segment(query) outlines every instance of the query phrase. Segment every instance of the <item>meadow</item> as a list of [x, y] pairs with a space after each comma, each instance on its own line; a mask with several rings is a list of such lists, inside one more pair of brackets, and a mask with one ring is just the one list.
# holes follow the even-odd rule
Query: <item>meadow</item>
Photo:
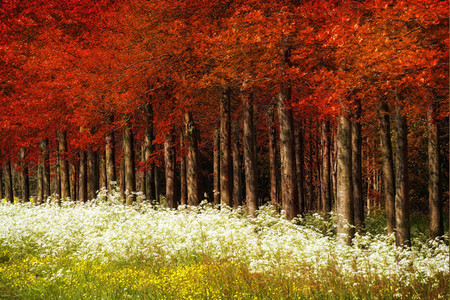
[[384, 233], [384, 217], [382, 213], [372, 214], [367, 220], [366, 234], [356, 237], [351, 247], [341, 244], [335, 237], [334, 217], [326, 221], [318, 214], [312, 214], [289, 222], [268, 206], [261, 208], [255, 218], [246, 217], [244, 210], [219, 209], [205, 203], [198, 207], [180, 207], [177, 211], [146, 203], [126, 206], [119, 203], [117, 194], [108, 197], [104, 194], [94, 201], [82, 204], [63, 202], [61, 206], [49, 203], [35, 207], [32, 203], [0, 204], [0, 298], [11, 299], [289, 299], [327, 299], [342, 298], [361, 299], [376, 298], [449, 299], [449, 262], [448, 229], [442, 241], [428, 241], [420, 219], [412, 220], [412, 247], [408, 249], [396, 248], [393, 237]]

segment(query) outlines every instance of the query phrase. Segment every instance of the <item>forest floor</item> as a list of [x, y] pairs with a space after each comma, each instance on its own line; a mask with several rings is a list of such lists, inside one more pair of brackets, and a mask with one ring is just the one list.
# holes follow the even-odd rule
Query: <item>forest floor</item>
[[448, 229], [442, 241], [427, 241], [426, 217], [418, 215], [412, 217], [412, 247], [408, 249], [396, 248], [392, 236], [385, 234], [384, 216], [382, 212], [373, 213], [367, 219], [365, 235], [355, 237], [352, 247], [341, 244], [335, 237], [334, 215], [328, 222], [316, 213], [290, 222], [269, 207], [263, 207], [255, 218], [246, 217], [243, 210], [217, 209], [208, 204], [195, 208], [182, 208], [176, 211], [148, 204], [125, 206], [117, 203], [117, 198], [104, 196], [83, 205], [64, 202], [59, 206], [50, 203], [39, 206], [31, 204], [0, 204], [0, 298], [13, 299], [227, 299], [301, 299], [346, 298], [357, 299], [386, 298], [449, 299], [449, 262]]

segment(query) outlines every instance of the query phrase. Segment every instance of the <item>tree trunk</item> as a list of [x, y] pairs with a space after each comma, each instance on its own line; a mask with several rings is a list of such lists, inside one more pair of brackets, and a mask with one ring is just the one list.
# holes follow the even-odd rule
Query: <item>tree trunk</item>
[[444, 234], [442, 205], [441, 190], [440, 160], [439, 129], [439, 125], [437, 117], [438, 112], [437, 109], [437, 102], [430, 105], [428, 111], [428, 158], [429, 180], [429, 199], [430, 221], [430, 229], [429, 227], [430, 238], [434, 239], [443, 235]]
[[61, 170], [60, 172], [61, 164], [61, 160], [60, 151], [58, 143], [57, 143], [56, 147], [56, 151], [55, 170], [55, 199], [58, 204], [61, 204], [61, 191]]
[[[114, 132], [112, 131], [106, 135], [105, 159], [106, 169], [106, 174], [108, 191], [111, 193], [112, 187], [116, 185], [117, 183], [115, 164], [115, 147]], [[109, 118], [108, 122], [111, 123], [113, 122], [113, 118], [112, 114]]]
[[312, 210], [313, 205], [315, 196], [314, 193], [314, 164], [313, 166], [314, 158], [314, 153], [313, 148], [314, 142], [312, 134], [313, 129], [312, 126], [312, 122], [310, 123], [309, 142], [309, 193], [309, 197], [306, 210], [308, 211]]
[[219, 131], [215, 128], [214, 135], [214, 139], [213, 160], [213, 182], [214, 204], [219, 204], [220, 200], [220, 136]]
[[92, 148], [89, 148], [87, 152], [87, 182], [87, 186], [88, 200], [92, 200], [95, 199], [97, 190], [96, 183], [97, 170], [96, 169], [96, 156]]
[[48, 139], [43, 139], [40, 143], [40, 167], [42, 174], [42, 191], [41, 193], [42, 197], [42, 201], [46, 201], [51, 195], [50, 182], [50, 169], [49, 158], [48, 143]]
[[6, 201], [9, 201], [10, 203], [14, 203], [14, 197], [13, 182], [12, 171], [11, 162], [9, 158], [4, 165], [5, 185], [6, 197]]
[[101, 150], [99, 152], [99, 176], [99, 189], [107, 188], [108, 187], [107, 180], [106, 163], [105, 152]]
[[135, 158], [134, 147], [133, 134], [131, 125], [128, 121], [124, 128], [123, 140], [124, 150], [124, 166], [125, 170], [124, 177], [125, 181], [126, 199], [126, 204], [131, 205], [136, 199], [136, 188], [135, 165]]
[[[37, 195], [35, 204], [38, 205], [43, 203], [44, 196], [43, 173], [43, 172], [40, 160], [37, 167]], [[3, 194], [2, 177], [1, 179], [2, 172], [0, 172], [0, 193], [1, 191], [0, 199], [3, 199]]]
[[221, 194], [220, 192], [221, 205], [231, 206], [232, 202], [232, 171], [231, 148], [231, 125], [230, 102], [230, 94], [231, 92], [229, 87], [227, 87], [222, 89], [222, 96], [220, 100], [220, 139], [221, 153], [220, 182], [220, 186]]
[[166, 202], [168, 208], [177, 208], [176, 190], [175, 165], [175, 151], [173, 143], [174, 143], [174, 139], [173, 132], [166, 135], [165, 140], [164, 148], [165, 168], [166, 190]]
[[153, 162], [151, 162], [151, 158], [153, 150], [153, 108], [151, 104], [147, 103], [144, 107], [146, 120], [146, 127], [144, 143], [144, 151], [145, 169], [144, 174], [145, 196], [147, 200], [155, 200], [155, 195], [153, 170], [154, 166]]
[[276, 133], [274, 115], [274, 108], [271, 104], [267, 112], [268, 133], [269, 139], [269, 148], [270, 170], [270, 190], [271, 204], [276, 208], [280, 206], [278, 195], [278, 179], [277, 170], [278, 172], [277, 156]]
[[339, 119], [337, 138], [338, 147], [337, 152], [337, 210], [338, 218], [337, 231], [338, 237], [348, 245], [350, 245], [354, 234], [354, 230], [352, 227], [354, 224], [354, 215], [352, 175], [352, 162], [351, 123], [347, 116], [341, 115]]
[[87, 187], [87, 166], [86, 151], [81, 151], [79, 154], [80, 158], [79, 171], [79, 190], [78, 194], [79, 196], [78, 198], [79, 202], [85, 202], [88, 200]]
[[19, 152], [20, 175], [21, 187], [21, 202], [30, 202], [29, 183], [29, 176], [28, 167], [26, 161], [25, 162], [26, 156], [26, 150], [25, 148], [21, 148]]
[[233, 208], [237, 208], [242, 205], [242, 197], [241, 174], [241, 163], [239, 147], [239, 124], [233, 124], [232, 135], [233, 133], [232, 140], [232, 147], [233, 169]]
[[187, 158], [185, 153], [183, 152], [185, 145], [185, 141], [184, 143], [185, 137], [184, 138], [185, 135], [184, 130], [181, 130], [180, 137], [180, 147], [182, 151], [181, 150], [180, 159], [180, 185], [181, 187], [180, 192], [181, 190], [180, 197], [180, 201], [181, 205], [186, 205], [188, 204], [187, 199], [187, 188], [186, 167], [186, 162]]
[[185, 114], [185, 124], [186, 144], [187, 148], [186, 165], [186, 176], [188, 205], [195, 206], [199, 205], [201, 198], [200, 189], [199, 182], [200, 184], [199, 175], [199, 153], [198, 149], [199, 135], [198, 129], [193, 119], [191, 114], [189, 112]]
[[[385, 204], [387, 221], [387, 231], [389, 234], [394, 233], [395, 225], [395, 179], [393, 161], [393, 156], [391, 138], [390, 119], [388, 106], [383, 100], [380, 104], [379, 115], [380, 139], [380, 147], [382, 159], [382, 166], [384, 189]], [[368, 208], [368, 212], [370, 212], [369, 207]]]
[[402, 108], [398, 105], [395, 109], [396, 129], [396, 163], [395, 167], [396, 171], [396, 181], [395, 206], [396, 228], [396, 242], [397, 246], [410, 245], [410, 229], [409, 212], [408, 177], [407, 145], [407, 124], [406, 117], [402, 113]]
[[122, 150], [122, 162], [120, 166], [119, 172], [120, 184], [120, 195], [122, 203], [125, 204], [126, 202], [126, 197], [125, 193], [126, 189], [125, 180], [125, 170], [124, 155]]
[[287, 219], [290, 220], [297, 216], [299, 212], [298, 205], [298, 197], [296, 174], [296, 166], [294, 142], [294, 133], [292, 111], [286, 107], [286, 104], [289, 100], [291, 96], [291, 91], [289, 87], [281, 87], [280, 91], [278, 94], [278, 112], [280, 127], [279, 131], [280, 135], [281, 178], [282, 206], [283, 210], [285, 210]]
[[297, 183], [298, 199], [299, 213], [303, 215], [305, 212], [305, 204], [304, 181], [304, 147], [302, 122], [297, 122], [294, 130], [295, 140], [295, 144], [296, 166], [296, 175]]
[[246, 204], [249, 215], [254, 216], [258, 207], [257, 188], [257, 171], [255, 147], [254, 143], [255, 139], [254, 124], [254, 113], [252, 100], [252, 93], [243, 87], [241, 91], [241, 95], [243, 103], [243, 136], [244, 156], [245, 176], [246, 198]]
[[58, 134], [59, 159], [60, 165], [60, 169], [61, 191], [61, 199], [66, 200], [70, 197], [70, 193], [69, 170], [69, 165], [67, 157], [68, 153], [67, 152], [67, 135], [66, 131], [59, 131]]
[[361, 128], [361, 101], [356, 99], [356, 109], [354, 117], [355, 117], [351, 125], [352, 135], [351, 133], [352, 142], [352, 172], [353, 190], [354, 212], [354, 219], [356, 231], [359, 233], [362, 233], [364, 226], [364, 201], [362, 191], [362, 159], [361, 155], [362, 151]]
[[155, 195], [155, 199], [157, 203], [160, 203], [160, 198], [159, 177], [159, 168], [158, 166], [154, 166], [154, 185]]
[[77, 166], [78, 162], [74, 163], [70, 163], [69, 169], [70, 183], [70, 197], [72, 201], [76, 201], [77, 199], [77, 190], [78, 192], [77, 185]]
[[330, 122], [327, 120], [322, 123], [321, 137], [322, 157], [322, 201], [323, 199], [322, 212], [326, 218], [331, 211], [331, 191], [332, 187], [331, 180], [330, 147]]

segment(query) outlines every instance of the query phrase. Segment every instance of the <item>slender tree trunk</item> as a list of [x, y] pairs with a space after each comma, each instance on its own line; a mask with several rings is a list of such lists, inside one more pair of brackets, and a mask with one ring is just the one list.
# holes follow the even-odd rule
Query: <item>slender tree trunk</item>
[[123, 203], [124, 205], [126, 202], [126, 197], [125, 190], [126, 192], [125, 177], [125, 169], [124, 156], [123, 154], [122, 161], [122, 162], [119, 169], [120, 187], [120, 196]]
[[277, 156], [276, 133], [274, 116], [275, 116], [274, 110], [274, 106], [271, 105], [267, 112], [268, 133], [269, 139], [269, 148], [270, 170], [270, 191], [271, 203], [275, 208], [279, 208], [280, 205], [278, 195], [278, 179], [277, 170], [278, 172]]
[[176, 190], [175, 154], [175, 150], [173, 145], [174, 139], [173, 132], [166, 135], [165, 140], [164, 148], [165, 166], [166, 188], [166, 203], [169, 208], [177, 208]]
[[87, 186], [88, 196], [88, 200], [92, 200], [95, 199], [96, 195], [97, 188], [96, 187], [96, 178], [97, 174], [96, 165], [96, 159], [95, 154], [92, 148], [89, 148], [87, 152], [87, 178], [88, 182]]
[[9, 158], [5, 163], [4, 168], [5, 182], [6, 200], [10, 202], [10, 203], [14, 203], [14, 197], [13, 182], [12, 171], [11, 162]]
[[338, 150], [337, 135], [336, 128], [333, 127], [333, 130], [331, 130], [332, 137], [331, 141], [333, 142], [333, 151], [332, 149], [331, 155], [332, 163], [331, 161], [332, 172], [331, 177], [332, 175], [332, 186], [333, 192], [332, 190], [333, 199], [335, 203], [334, 205], [336, 211], [337, 199], [337, 148]]
[[29, 183], [29, 176], [28, 167], [26, 161], [25, 162], [26, 156], [26, 149], [22, 147], [19, 151], [20, 176], [21, 190], [21, 202], [30, 202]]
[[153, 162], [150, 162], [153, 150], [153, 108], [151, 104], [147, 103], [144, 107], [146, 120], [146, 127], [144, 143], [144, 158], [146, 166], [144, 176], [145, 184], [144, 182], [145, 188], [145, 195], [146, 199], [151, 200], [155, 200], [154, 178], [153, 174], [154, 174], [153, 170], [154, 166]]
[[321, 137], [322, 155], [322, 197], [323, 201], [322, 210], [324, 216], [327, 217], [331, 210], [331, 192], [332, 187], [331, 180], [330, 147], [330, 124], [328, 120], [327, 120], [322, 123]]
[[[117, 177], [116, 179], [115, 156], [115, 145], [114, 132], [112, 131], [106, 135], [105, 159], [106, 169], [106, 174], [108, 190], [111, 194], [112, 186], [118, 184], [116, 183]], [[111, 115], [108, 120], [109, 124], [113, 122], [113, 116]]]
[[157, 203], [160, 203], [160, 198], [159, 177], [159, 168], [158, 166], [154, 166], [154, 185], [155, 195], [155, 199]]
[[[186, 167], [186, 162], [187, 158], [185, 153], [181, 153], [180, 162], [180, 180], [181, 190], [180, 199], [181, 205], [186, 205], [188, 204], [187, 197], [187, 188]], [[182, 130], [180, 136], [180, 146], [182, 150], [184, 150], [185, 144], [185, 134], [184, 130]]]
[[48, 139], [43, 139], [40, 143], [40, 167], [42, 174], [42, 191], [41, 193], [42, 197], [42, 201], [46, 201], [51, 195], [50, 182], [50, 171], [49, 158], [48, 143]]
[[77, 185], [77, 166], [78, 162], [74, 163], [70, 163], [69, 169], [70, 183], [70, 197], [72, 201], [76, 201], [77, 199], [77, 190], [78, 192]]
[[241, 174], [241, 163], [239, 147], [239, 124], [233, 124], [232, 135], [233, 133], [232, 140], [232, 147], [233, 169], [233, 205], [235, 209], [242, 205], [242, 197]]
[[351, 124], [352, 128], [351, 140], [352, 146], [352, 172], [353, 190], [354, 212], [354, 218], [356, 231], [359, 233], [362, 233], [364, 226], [364, 205], [362, 181], [362, 150], [361, 127], [361, 101], [356, 99], [356, 110], [354, 115], [355, 119]]
[[410, 245], [410, 232], [409, 209], [408, 184], [408, 175], [407, 146], [407, 123], [406, 118], [402, 113], [402, 108], [398, 105], [395, 109], [396, 129], [396, 184], [395, 205], [396, 227], [396, 242], [397, 246]]
[[297, 216], [299, 212], [298, 203], [298, 198], [296, 174], [296, 166], [294, 142], [294, 133], [292, 111], [286, 107], [286, 104], [289, 100], [291, 96], [291, 91], [289, 87], [283, 86], [278, 94], [278, 112], [280, 127], [279, 131], [280, 133], [280, 146], [281, 168], [281, 176], [282, 208], [285, 210], [287, 219], [290, 220]]
[[66, 131], [59, 131], [58, 134], [59, 159], [60, 165], [60, 169], [61, 191], [61, 199], [66, 200], [70, 197], [70, 193], [69, 170], [69, 165], [67, 157], [67, 135]]
[[99, 189], [107, 188], [108, 186], [107, 180], [106, 163], [105, 152], [100, 150], [99, 153], [99, 176]]
[[[320, 134], [319, 136], [316, 140], [314, 145], [315, 147], [315, 152], [316, 160], [315, 158], [316, 163], [315, 170], [316, 183], [315, 188], [316, 192], [315, 192], [317, 196], [316, 206], [315, 210], [320, 211], [322, 203], [321, 187], [322, 183], [321, 170], [321, 158], [322, 156], [320, 144]], [[319, 124], [315, 124], [317, 125], [317, 129], [320, 130]]]
[[301, 121], [297, 122], [294, 130], [295, 140], [295, 144], [296, 166], [296, 173], [298, 196], [299, 213], [303, 215], [305, 212], [305, 204], [304, 181], [304, 153], [303, 130], [303, 126]]
[[189, 112], [185, 114], [185, 129], [187, 149], [186, 164], [186, 175], [187, 189], [188, 205], [196, 206], [200, 204], [201, 196], [199, 182], [200, 184], [199, 175], [199, 153], [198, 149], [199, 135], [198, 129], [193, 119], [191, 114]]
[[56, 146], [56, 152], [55, 171], [55, 199], [56, 201], [60, 206], [61, 202], [61, 191], [62, 193], [61, 187], [62, 189], [61, 182], [61, 173], [60, 169], [61, 167], [61, 163], [60, 150], [58, 144]]
[[354, 210], [353, 199], [352, 168], [352, 162], [351, 123], [347, 116], [341, 115], [339, 119], [338, 131], [337, 167], [337, 212], [338, 216], [337, 233], [340, 239], [350, 246], [354, 233], [354, 229], [350, 226], [354, 226], [354, 218], [353, 214]]
[[[42, 204], [44, 197], [44, 193], [43, 176], [43, 172], [40, 160], [37, 167], [37, 192], [36, 205]], [[3, 199], [3, 191], [2, 180], [0, 180], [0, 190], [1, 192], [0, 199]], [[2, 172], [0, 172], [0, 177], [1, 179]]]
[[213, 190], [214, 196], [214, 204], [219, 204], [220, 200], [220, 135], [218, 130], [216, 129], [214, 132], [214, 139], [213, 160], [213, 184], [214, 192]]
[[241, 91], [241, 96], [243, 103], [243, 136], [244, 156], [245, 176], [246, 198], [246, 204], [249, 215], [254, 216], [258, 207], [257, 188], [257, 173], [256, 156], [254, 143], [255, 139], [254, 124], [254, 115], [252, 99], [252, 93], [243, 87]]
[[231, 125], [230, 102], [230, 96], [231, 92], [229, 87], [227, 87], [222, 89], [222, 96], [220, 100], [220, 139], [221, 153], [220, 182], [220, 186], [221, 194], [220, 192], [221, 205], [231, 206], [232, 202], [232, 171], [231, 148]]
[[131, 125], [128, 121], [124, 128], [123, 140], [124, 150], [124, 160], [125, 174], [124, 172], [126, 195], [126, 204], [131, 205], [136, 199], [136, 194], [135, 196], [136, 188], [135, 165], [135, 158], [134, 147], [133, 134]]
[[78, 198], [79, 202], [85, 202], [88, 200], [87, 185], [87, 166], [86, 151], [81, 151], [79, 154], [80, 158], [79, 171], [79, 191], [78, 193], [79, 197]]
[[[384, 189], [384, 193], [387, 222], [387, 231], [389, 234], [394, 233], [395, 225], [395, 179], [393, 161], [393, 156], [391, 138], [390, 119], [388, 106], [383, 100], [380, 104], [379, 114], [380, 140], [380, 147], [382, 159], [382, 166]], [[368, 213], [370, 211], [368, 205]]]
[[313, 148], [314, 142], [312, 134], [313, 129], [312, 126], [312, 122], [310, 123], [309, 144], [309, 201], [307, 204], [307, 209], [308, 211], [312, 210], [315, 196], [314, 193], [314, 164], [313, 166], [314, 158], [314, 153]]
[[430, 226], [429, 230], [430, 234], [430, 238], [434, 239], [443, 235], [444, 234], [442, 205], [441, 190], [440, 160], [439, 137], [439, 125], [437, 117], [437, 102], [430, 105], [428, 111], [428, 158], [429, 180], [429, 198], [430, 220]]

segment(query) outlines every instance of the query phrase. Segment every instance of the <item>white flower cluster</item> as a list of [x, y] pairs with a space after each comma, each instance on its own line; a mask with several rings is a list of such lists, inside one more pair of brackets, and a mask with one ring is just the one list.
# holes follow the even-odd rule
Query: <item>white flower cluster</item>
[[288, 275], [299, 276], [306, 270], [319, 274], [322, 270], [331, 269], [344, 276], [363, 276], [369, 283], [372, 278], [401, 279], [406, 285], [413, 280], [429, 281], [438, 273], [449, 274], [449, 247], [441, 242], [405, 250], [394, 247], [393, 236], [357, 236], [352, 247], [344, 245], [314, 229], [293, 224], [267, 207], [260, 210], [256, 218], [246, 217], [243, 211], [227, 209], [218, 210], [208, 205], [197, 207], [182, 207], [178, 210], [170, 210], [148, 204], [126, 206], [104, 201], [82, 204], [65, 203], [61, 206], [49, 204], [34, 207], [30, 204], [0, 205], [0, 246], [17, 253], [27, 253], [31, 251], [44, 255], [72, 255], [85, 259], [100, 259], [106, 262], [113, 260], [122, 261], [133, 259], [181, 262], [205, 257], [238, 261], [248, 265], [251, 270], [257, 272], [281, 271]]

